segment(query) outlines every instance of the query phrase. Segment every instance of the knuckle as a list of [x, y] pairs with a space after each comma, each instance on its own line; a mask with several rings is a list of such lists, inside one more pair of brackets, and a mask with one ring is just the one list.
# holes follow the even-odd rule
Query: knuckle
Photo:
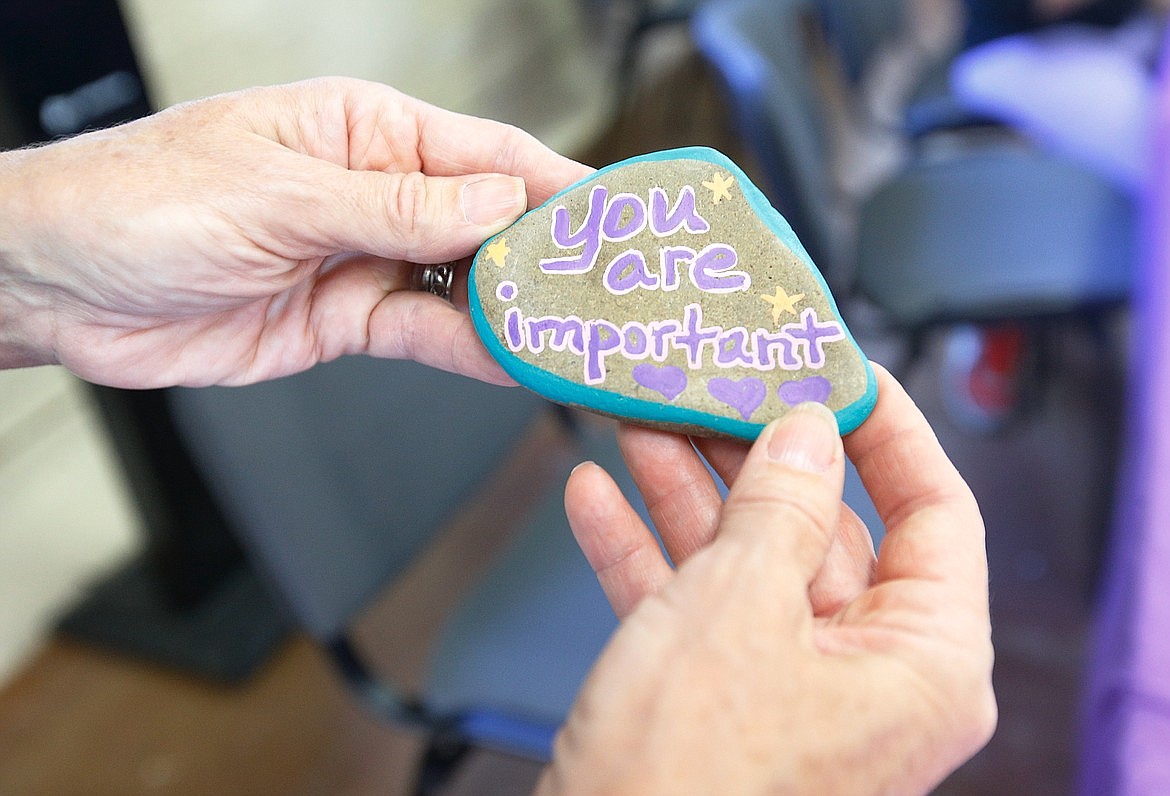
[[403, 359], [418, 360], [418, 329], [421, 324], [417, 318], [418, 310], [413, 302], [404, 302], [395, 313], [392, 324], [386, 334], [382, 335], [379, 355], [394, 359]]
[[987, 640], [982, 664], [975, 670], [972, 685], [972, 709], [974, 741], [980, 747], [986, 744], [994, 733], [998, 724], [998, 705], [992, 678], [992, 670], [994, 654], [989, 636]]
[[831, 524], [830, 508], [821, 497], [818, 490], [797, 484], [778, 486], [773, 483], [757, 483], [747, 485], [729, 500], [724, 511], [770, 517], [791, 526], [801, 526], [827, 531]]
[[388, 211], [398, 225], [402, 233], [412, 238], [416, 236], [428, 226], [431, 200], [428, 182], [422, 173], [413, 172], [400, 175], [394, 186], [389, 203]]
[[941, 714], [947, 717], [952, 736], [957, 744], [963, 747], [968, 754], [973, 754], [984, 746], [991, 738], [997, 728], [999, 712], [991, 674], [991, 653], [986, 654], [968, 648], [960, 658], [951, 658], [952, 665], [942, 669], [950, 672], [950, 677], [941, 677], [936, 684], [937, 707]]
[[520, 128], [514, 125], [506, 123], [501, 123], [503, 127], [502, 133], [499, 138], [499, 147], [494, 160], [494, 170], [498, 172], [511, 173], [515, 167], [516, 161], [520, 156], [530, 148], [531, 136]]
[[997, 700], [989, 681], [982, 686], [975, 717], [974, 726], [976, 734], [974, 741], [980, 747], [986, 744], [994, 734], [998, 725], [998, 718], [999, 714]]
[[960, 747], [965, 755], [970, 756], [987, 744], [994, 734], [998, 725], [998, 706], [990, 678], [981, 678], [979, 682], [970, 684], [963, 692], [954, 694], [954, 699], [949, 705], [951, 733], [956, 746]]
[[411, 172], [400, 175], [396, 196], [396, 213], [405, 220], [418, 221], [424, 217], [427, 207], [427, 184], [422, 174], [417, 172]]

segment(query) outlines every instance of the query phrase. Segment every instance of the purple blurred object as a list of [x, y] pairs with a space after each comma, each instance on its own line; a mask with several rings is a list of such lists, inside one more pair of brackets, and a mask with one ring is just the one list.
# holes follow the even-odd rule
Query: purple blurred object
[[950, 87], [959, 103], [972, 113], [1003, 121], [1044, 148], [1081, 163], [1126, 190], [1139, 190], [1147, 173], [1152, 114], [1157, 87], [1148, 67], [1150, 52], [1159, 46], [1160, 29], [1153, 19], [1143, 17], [1117, 29], [1063, 23], [1037, 31], [1000, 38], [973, 48], [957, 57], [950, 72]]
[[[1082, 714], [1082, 751], [1079, 790], [1084, 796], [1170, 794], [1170, 69], [1164, 68], [1159, 88], [1152, 169], [1143, 214], [1143, 253], [1134, 292], [1134, 369], [1128, 409], [1129, 426], [1109, 557], [1106, 568]], [[1170, 54], [1169, 35], [1162, 53]]]

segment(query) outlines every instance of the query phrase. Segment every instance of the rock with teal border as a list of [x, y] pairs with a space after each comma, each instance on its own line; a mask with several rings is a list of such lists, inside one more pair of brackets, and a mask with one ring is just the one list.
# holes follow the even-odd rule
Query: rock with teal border
[[716, 150], [696, 147], [652, 153], [616, 163], [567, 188], [486, 242], [475, 256], [469, 282], [469, 306], [476, 329], [488, 350], [517, 382], [551, 400], [633, 422], [689, 433], [754, 439], [767, 423], [804, 401], [822, 402], [835, 412], [843, 435], [859, 426], [876, 402], [876, 384], [870, 364], [847, 328], [825, 282], [786, 221], [734, 163]]

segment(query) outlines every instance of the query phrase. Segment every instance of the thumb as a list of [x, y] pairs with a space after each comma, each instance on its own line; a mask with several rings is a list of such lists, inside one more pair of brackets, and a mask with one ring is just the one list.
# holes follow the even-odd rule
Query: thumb
[[800, 589], [806, 589], [825, 562], [839, 521], [844, 475], [844, 453], [835, 415], [820, 403], [804, 403], [766, 427], [751, 449], [726, 501], [722, 521], [721, 536], [735, 537], [766, 554], [762, 563], [773, 569], [794, 567], [800, 577]]
[[469, 254], [485, 240], [508, 226], [527, 209], [525, 183], [521, 178], [503, 174], [479, 174], [454, 177], [434, 177], [418, 173], [388, 173], [369, 171], [342, 171], [337, 175], [342, 182], [333, 193], [335, 208], [326, 208], [325, 219], [336, 217], [337, 243], [340, 249], [366, 252], [388, 258], [427, 263], [460, 258]]

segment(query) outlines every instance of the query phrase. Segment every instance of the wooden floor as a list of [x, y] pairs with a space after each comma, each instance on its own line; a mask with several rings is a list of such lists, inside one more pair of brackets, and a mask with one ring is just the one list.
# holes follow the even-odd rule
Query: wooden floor
[[381, 727], [358, 712], [337, 685], [311, 643], [298, 638], [285, 646], [260, 674], [243, 687], [220, 687], [180, 673], [113, 656], [61, 640], [52, 642], [0, 699], [0, 794], [260, 793], [403, 793], [417, 746], [414, 740]]
[[[386, 728], [360, 710], [347, 695], [317, 649], [303, 637], [294, 637], [246, 684], [228, 687], [58, 638], [50, 642], [0, 694], [0, 796], [35, 794], [400, 794], [408, 791], [420, 748], [419, 739]], [[1075, 714], [1103, 501], [1108, 496], [1113, 430], [1105, 420], [1118, 398], [1101, 374], [1080, 356], [1085, 341], [1074, 336], [1068, 340], [1055, 378], [1047, 384], [1039, 410], [1004, 436], [979, 437], [952, 426], [937, 401], [937, 360], [929, 357], [908, 383], [982, 502], [988, 525], [1001, 726], [988, 748], [938, 789], [943, 794], [1025, 793], [1039, 795], [1070, 793], [1075, 763]], [[670, 90], [651, 91], [637, 114], [624, 116], [610, 138], [586, 157], [599, 164], [638, 152], [680, 144], [709, 143], [737, 157], [737, 148], [709, 79], [694, 59], [683, 59], [672, 73]], [[539, 771], [535, 765], [484, 753], [471, 758], [452, 784], [451, 793], [527, 793]], [[697, 113], [676, 114], [679, 98], [692, 98]], [[365, 640], [377, 647], [376, 632]]]

